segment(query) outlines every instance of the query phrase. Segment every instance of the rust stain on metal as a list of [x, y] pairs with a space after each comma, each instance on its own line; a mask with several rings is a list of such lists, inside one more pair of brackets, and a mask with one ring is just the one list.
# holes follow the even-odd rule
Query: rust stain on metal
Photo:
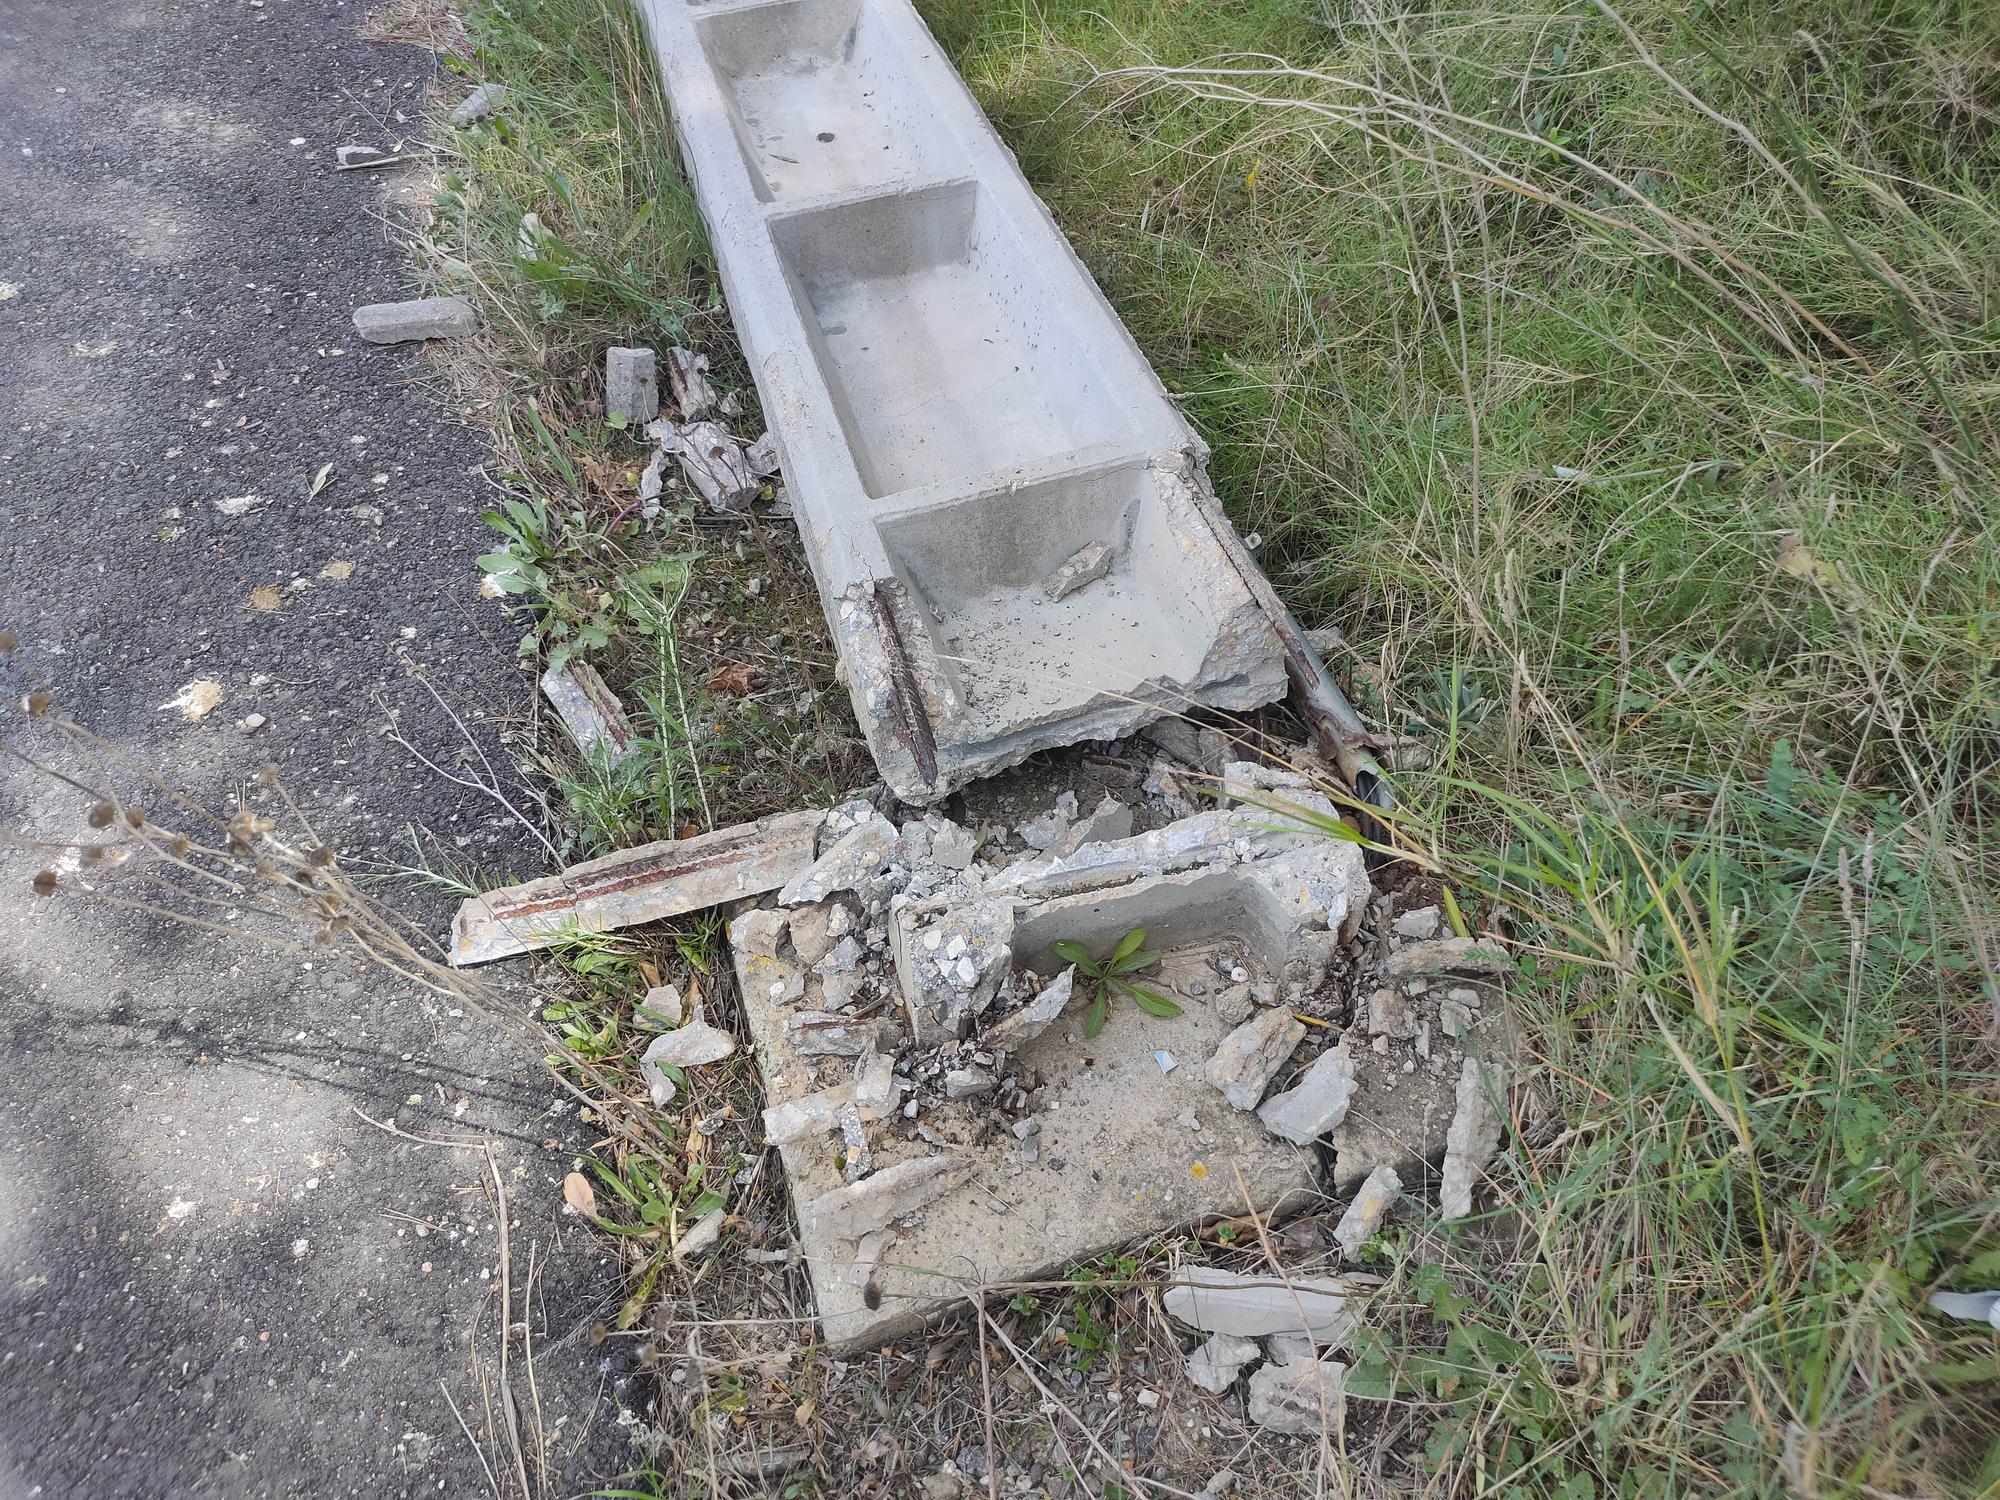
[[935, 785], [937, 774], [935, 735], [903, 643], [899, 627], [887, 592], [877, 580], [870, 582], [870, 594], [877, 622], [881, 630], [890, 667], [891, 683], [906, 740], [927, 787]]

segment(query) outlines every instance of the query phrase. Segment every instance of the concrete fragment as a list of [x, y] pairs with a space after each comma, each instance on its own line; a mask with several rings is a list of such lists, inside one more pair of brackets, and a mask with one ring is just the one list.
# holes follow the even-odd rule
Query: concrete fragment
[[342, 171], [361, 170], [397, 164], [406, 159], [398, 153], [360, 144], [347, 144], [336, 147], [336, 169]]
[[829, 949], [814, 966], [821, 974], [835, 974], [852, 972], [861, 964], [865, 951], [857, 938], [851, 935], [842, 938]]
[[[1282, 649], [1208, 516], [1203, 449], [904, 0], [870, 0], [858, 9], [644, 6], [681, 145], [763, 402], [790, 465], [790, 494], [869, 748], [897, 796], [923, 805], [1048, 747], [1121, 736], [1181, 704], [1245, 709], [1284, 692]], [[1094, 583], [1052, 600], [1044, 582], [1091, 542], [1106, 545], [1108, 570]], [[931, 728], [929, 749], [908, 727], [917, 715]]]
[[683, 1230], [672, 1249], [672, 1258], [678, 1264], [684, 1264], [706, 1254], [718, 1242], [727, 1217], [725, 1208], [718, 1207], [705, 1214]]
[[1947, 1316], [1976, 1323], [1985, 1323], [2000, 1331], [2000, 1291], [1966, 1293], [1947, 1291], [1935, 1291], [1928, 1297], [1928, 1306]]
[[1252, 1374], [1247, 1390], [1247, 1415], [1266, 1430], [1293, 1435], [1325, 1434], [1336, 1437], [1344, 1425], [1344, 1377], [1348, 1366], [1339, 1361], [1303, 1359], [1284, 1364], [1269, 1362]]
[[918, 929], [904, 920], [908, 913], [900, 913], [894, 930], [896, 970], [906, 1003], [919, 1027], [936, 1027], [953, 1036], [989, 1007], [1012, 966], [1015, 915], [1010, 904], [993, 901], [976, 901], [948, 910]]
[[873, 1047], [873, 1026], [852, 1017], [827, 1011], [802, 1011], [788, 1016], [786, 1024], [788, 1040], [799, 1055], [806, 1057], [841, 1056], [858, 1058]]
[[845, 1085], [817, 1091], [765, 1109], [762, 1113], [765, 1142], [774, 1146], [828, 1133], [838, 1128], [840, 1112], [852, 1104], [852, 1089]]
[[731, 1035], [712, 1026], [697, 1015], [652, 1040], [642, 1056], [642, 1061], [657, 1067], [673, 1066], [684, 1069], [700, 1066], [725, 1059], [734, 1053], [737, 1044]]
[[898, 833], [893, 824], [871, 809], [866, 819], [840, 836], [816, 862], [783, 887], [778, 898], [783, 905], [796, 906], [820, 902], [838, 892], [856, 889], [885, 869], [898, 847]]
[[1228, 1390], [1246, 1365], [1260, 1357], [1262, 1350], [1255, 1339], [1219, 1333], [1210, 1336], [1187, 1357], [1185, 1368], [1188, 1379], [1200, 1389], [1216, 1394]]
[[1447, 1133], [1445, 1155], [1440, 1174], [1440, 1213], [1445, 1220], [1463, 1218], [1471, 1212], [1473, 1184], [1498, 1149], [1503, 1123], [1497, 1101], [1505, 1087], [1504, 1073], [1495, 1066], [1483, 1065], [1477, 1057], [1467, 1056], [1463, 1061], [1456, 1089], [1455, 1111]]
[[669, 389], [676, 408], [684, 421], [696, 421], [707, 417], [717, 404], [714, 390], [707, 378], [709, 363], [708, 357], [680, 347], [671, 347], [667, 354], [667, 370]]
[[954, 1189], [970, 1171], [969, 1163], [948, 1154], [914, 1158], [883, 1169], [857, 1183], [847, 1185], [812, 1200], [805, 1207], [818, 1231], [853, 1240], [918, 1210]]
[[1402, 1188], [1400, 1176], [1393, 1167], [1385, 1164], [1370, 1173], [1337, 1223], [1334, 1233], [1344, 1259], [1351, 1261], [1358, 1260], [1363, 1247], [1375, 1235]]
[[1213, 1268], [1182, 1268], [1162, 1299], [1168, 1314], [1204, 1332], [1256, 1337], [1278, 1334], [1309, 1334], [1330, 1347], [1344, 1344], [1360, 1320], [1356, 1289], [1342, 1279], [1253, 1277]]
[[829, 901], [796, 909], [790, 913], [788, 928], [791, 943], [801, 962], [809, 966], [819, 964], [833, 948], [836, 940], [830, 931], [833, 909]]
[[1497, 945], [1467, 937], [1452, 937], [1411, 943], [1392, 951], [1387, 962], [1387, 973], [1392, 978], [1458, 973], [1504, 975], [1513, 968], [1505, 953]]
[[984, 1069], [976, 1067], [961, 1067], [946, 1071], [943, 1082], [946, 1095], [949, 1099], [962, 1100], [982, 1096], [992, 1092], [997, 1086], [998, 1081], [993, 1074]]
[[1395, 918], [1392, 924], [1392, 933], [1401, 937], [1422, 940], [1433, 939], [1441, 927], [1441, 912], [1437, 906], [1428, 906], [1405, 912]]
[[1253, 1001], [1253, 988], [1249, 983], [1232, 985], [1216, 996], [1213, 1005], [1218, 1016], [1232, 1027], [1240, 1025], [1255, 1013], [1256, 1007]]
[[677, 1094], [677, 1085], [658, 1065], [642, 1056], [639, 1065], [640, 1074], [648, 1089], [650, 1101], [655, 1109], [664, 1109], [671, 1104]]
[[1345, 1040], [1321, 1053], [1293, 1088], [1266, 1101], [1258, 1110], [1260, 1121], [1274, 1134], [1300, 1145], [1310, 1145], [1339, 1124], [1346, 1114], [1356, 1087], [1355, 1063]]
[[505, 87], [497, 83], [481, 83], [449, 113], [449, 122], [455, 127], [466, 128], [491, 116], [505, 97]]
[[1399, 990], [1383, 988], [1372, 991], [1367, 1002], [1367, 1028], [1371, 1035], [1407, 1039], [1414, 1035], [1418, 1022], [1407, 998]]
[[1078, 590], [1105, 577], [1110, 570], [1113, 557], [1112, 549], [1105, 543], [1093, 541], [1078, 549], [1044, 580], [1043, 588], [1050, 600], [1059, 602]]
[[729, 925], [729, 939], [733, 945], [748, 952], [775, 958], [787, 930], [786, 913], [770, 908], [755, 908], [743, 913]]
[[473, 897], [462, 902], [454, 922], [450, 961], [454, 967], [487, 962], [546, 947], [570, 934], [613, 931], [760, 894], [792, 881], [809, 869], [822, 813], [815, 810], [778, 815], [691, 838], [648, 844], [573, 867], [557, 875]]
[[1204, 1076], [1236, 1109], [1255, 1110], [1269, 1083], [1305, 1034], [1305, 1026], [1284, 1009], [1271, 1009], [1251, 1018], [1226, 1036], [1204, 1069]]
[[751, 473], [740, 444], [727, 431], [712, 421], [693, 422], [677, 427], [663, 417], [646, 425], [645, 431], [666, 452], [674, 456], [684, 478], [712, 514], [741, 514], [746, 513], [760, 486]]
[[978, 840], [973, 832], [947, 819], [937, 818], [932, 828], [932, 860], [943, 868], [962, 871], [969, 868], [977, 854]]
[[658, 1031], [678, 1027], [683, 1019], [683, 996], [678, 986], [667, 984], [648, 989], [635, 1008], [635, 1023], [644, 1029]]
[[895, 1112], [899, 1091], [895, 1076], [895, 1056], [871, 1050], [858, 1058], [852, 1087], [853, 1105], [863, 1122], [886, 1118]]
[[774, 435], [767, 431], [745, 449], [745, 461], [753, 476], [762, 479], [772, 478], [780, 472], [781, 460]]
[[1059, 1018], [1073, 996], [1075, 970], [1072, 965], [1047, 982], [1039, 993], [1024, 1005], [1004, 1016], [984, 1033], [984, 1045], [996, 1051], [1012, 1050], [1036, 1038]]
[[594, 668], [573, 658], [559, 667], [552, 667], [541, 677], [539, 685], [586, 759], [612, 765], [622, 763], [640, 750], [639, 742], [621, 704]]
[[1015, 831], [1032, 850], [1048, 850], [1063, 842], [1070, 831], [1078, 812], [1078, 801], [1074, 791], [1066, 791], [1058, 798], [1055, 806], [1048, 811], [1018, 825]]
[[1061, 857], [1071, 854], [1084, 845], [1127, 838], [1133, 833], [1133, 815], [1130, 806], [1113, 796], [1106, 795], [1089, 815], [1064, 833], [1051, 850]]
[[478, 317], [471, 305], [462, 298], [448, 296], [364, 305], [355, 309], [352, 319], [357, 333], [369, 343], [386, 344], [470, 335], [478, 330]]
[[660, 409], [655, 352], [651, 349], [640, 347], [611, 347], [606, 350], [605, 397], [606, 414], [613, 421], [629, 427], [641, 427], [657, 419]]

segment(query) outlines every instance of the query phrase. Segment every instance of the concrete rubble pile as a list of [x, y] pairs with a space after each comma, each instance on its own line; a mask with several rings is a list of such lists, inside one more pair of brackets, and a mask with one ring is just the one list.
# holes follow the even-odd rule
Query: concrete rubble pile
[[[813, 7], [645, 6], [770, 432], [746, 448], [716, 420], [741, 413], [690, 351], [609, 350], [607, 407], [655, 444], [638, 499], [652, 508], [676, 481], [710, 511], [742, 513], [781, 468], [861, 727], [884, 780], [872, 796], [634, 850], [466, 902], [453, 929], [452, 962], [481, 963], [595, 932], [725, 904], [744, 1013], [766, 1091], [762, 1132], [785, 1164], [826, 1343], [837, 1352], [881, 1344], [982, 1285], [1033, 1280], [1148, 1235], [1248, 1213], [1276, 1222], [1332, 1190], [1344, 1204], [1332, 1240], [1353, 1265], [1407, 1196], [1462, 1218], [1502, 1138], [1518, 1049], [1500, 988], [1510, 962], [1405, 890], [1378, 893], [1339, 809], [1306, 778], [1255, 760], [1222, 729], [1179, 714], [1256, 708], [1303, 686], [1281, 611], [1215, 505], [1194, 439], [903, 0], [857, 0], [832, 32]], [[1202, 1333], [1186, 1374], [1207, 1391], [1243, 1389], [1249, 1417], [1279, 1432], [1330, 1431], [1342, 1418], [1346, 1350], [1373, 1284], [1365, 1274], [1270, 1284], [1192, 1268], [1166, 1298], [1167, 1311]], [[677, 1094], [671, 1072], [718, 1063], [736, 1044], [697, 1004], [662, 985], [634, 1013], [651, 1038], [641, 1068], [658, 1106]], [[543, 687], [587, 755], [615, 762], [631, 737], [616, 700], [588, 668], [568, 665]], [[999, 818], [997, 771], [1079, 744], [1038, 804]], [[1150, 1007], [1090, 971], [1143, 931]], [[796, 139], [802, 89], [827, 125]], [[845, 108], [843, 92], [866, 82], [885, 107]]]

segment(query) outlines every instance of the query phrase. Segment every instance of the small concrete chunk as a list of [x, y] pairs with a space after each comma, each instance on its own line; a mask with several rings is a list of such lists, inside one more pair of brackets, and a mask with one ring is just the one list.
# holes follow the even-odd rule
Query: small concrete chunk
[[820, 902], [837, 892], [855, 889], [882, 871], [898, 849], [898, 834], [893, 824], [871, 809], [866, 819], [840, 836], [810, 868], [787, 884], [778, 894], [781, 905], [797, 906]]
[[675, 457], [683, 476], [712, 514], [744, 514], [760, 488], [747, 463], [740, 444], [727, 431], [712, 421], [693, 422], [678, 427], [663, 417], [647, 424], [644, 431], [658, 443], [661, 451]]
[[793, 1048], [803, 1057], [839, 1056], [859, 1057], [873, 1047], [873, 1030], [870, 1024], [845, 1015], [823, 1011], [802, 1011], [786, 1018], [787, 1037]]
[[1051, 849], [1058, 856], [1068, 856], [1085, 845], [1130, 837], [1133, 831], [1133, 816], [1131, 807], [1114, 796], [1106, 795], [1088, 816], [1068, 830]]
[[1504, 1076], [1498, 1068], [1482, 1065], [1478, 1058], [1468, 1055], [1463, 1061], [1456, 1091], [1455, 1112], [1447, 1133], [1446, 1150], [1440, 1174], [1440, 1213], [1445, 1220], [1463, 1218], [1471, 1212], [1473, 1183], [1498, 1149], [1503, 1123], [1496, 1100], [1504, 1088]]
[[1348, 1366], [1337, 1360], [1302, 1359], [1282, 1364], [1272, 1360], [1250, 1376], [1247, 1411], [1251, 1420], [1269, 1431], [1292, 1435], [1339, 1434], [1344, 1422], [1344, 1377]]
[[1358, 1260], [1361, 1250], [1376, 1233], [1402, 1188], [1400, 1176], [1392, 1166], [1384, 1164], [1370, 1173], [1337, 1224], [1334, 1233], [1344, 1259], [1351, 1261]]
[[1255, 1110], [1270, 1082], [1305, 1035], [1305, 1026], [1284, 1009], [1266, 1010], [1236, 1028], [1223, 1039], [1204, 1070], [1204, 1076], [1235, 1107], [1242, 1110]]
[[1168, 1314], [1204, 1332], [1229, 1334], [1247, 1338], [1283, 1334], [1310, 1334], [1329, 1346], [1343, 1344], [1360, 1320], [1353, 1289], [1343, 1281], [1327, 1279], [1252, 1277], [1214, 1268], [1184, 1268], [1162, 1299]]
[[1037, 1037], [1059, 1018], [1073, 997], [1075, 969], [1073, 965], [1046, 983], [1040, 993], [1018, 1009], [1001, 1018], [984, 1035], [985, 1044], [996, 1051], [1017, 1048]]
[[639, 741], [620, 702], [593, 667], [573, 660], [544, 672], [539, 684], [585, 758], [616, 766], [640, 751]]
[[362, 339], [375, 344], [391, 344], [429, 339], [470, 335], [478, 330], [478, 318], [472, 306], [462, 298], [448, 296], [366, 305], [357, 308], [353, 315], [354, 326]]
[[634, 1021], [642, 1029], [661, 1031], [678, 1027], [682, 1023], [684, 1012], [683, 996], [679, 988], [671, 983], [649, 989], [635, 1007]]
[[827, 1233], [851, 1240], [884, 1227], [944, 1195], [959, 1183], [970, 1170], [970, 1164], [950, 1155], [919, 1157], [885, 1168], [858, 1182], [826, 1193], [810, 1202], [808, 1209], [818, 1226]]
[[1113, 551], [1106, 543], [1094, 541], [1077, 550], [1044, 581], [1044, 590], [1052, 601], [1060, 601], [1078, 590], [1104, 577], [1109, 572], [1113, 558]]
[[801, 962], [809, 966], [819, 964], [835, 946], [836, 938], [830, 931], [833, 908], [827, 901], [793, 911], [790, 915], [788, 927], [791, 943]]
[[944, 1091], [949, 1099], [959, 1100], [979, 1097], [992, 1092], [997, 1086], [998, 1080], [989, 1072], [979, 1067], [963, 1067], [948, 1070], [944, 1075]]
[[730, 941], [741, 950], [767, 957], [777, 957], [780, 942], [788, 929], [784, 912], [769, 908], [755, 908], [742, 914], [731, 923], [729, 929]]
[[969, 868], [977, 854], [978, 840], [973, 832], [948, 819], [936, 818], [932, 827], [931, 856], [934, 862], [946, 869], [962, 871]]
[[726, 1220], [726, 1209], [718, 1207], [705, 1214], [684, 1230], [673, 1246], [672, 1257], [675, 1262], [683, 1264], [708, 1252], [718, 1241]]
[[685, 1069], [719, 1061], [733, 1055], [737, 1045], [731, 1035], [712, 1026], [698, 1015], [673, 1030], [662, 1034], [650, 1043], [641, 1060], [656, 1067], [673, 1066]]
[[1513, 967], [1504, 952], [1494, 944], [1481, 942], [1469, 937], [1453, 937], [1411, 943], [1392, 952], [1386, 965], [1390, 978], [1425, 976], [1453, 972], [1504, 975]]
[[1395, 918], [1392, 924], [1392, 932], [1400, 937], [1422, 940], [1432, 939], [1437, 935], [1441, 924], [1441, 912], [1437, 906], [1429, 906], [1405, 912]]
[[852, 1091], [854, 1107], [861, 1121], [871, 1121], [888, 1117], [895, 1111], [899, 1092], [895, 1077], [895, 1056], [877, 1051], [861, 1054], [857, 1061]]
[[1011, 967], [1014, 924], [1013, 906], [1005, 902], [982, 901], [949, 910], [919, 933], [908, 936], [898, 943], [897, 968], [908, 1001], [931, 1021], [955, 1032], [965, 1018], [979, 1016], [990, 1006]]
[[1395, 989], [1384, 988], [1373, 991], [1367, 1000], [1367, 1028], [1371, 1035], [1407, 1039], [1415, 1035], [1418, 1022], [1407, 998]]
[[639, 347], [611, 347], [606, 350], [605, 400], [606, 414], [612, 420], [631, 427], [640, 427], [657, 419], [660, 410], [655, 352], [651, 349]]
[[1051, 850], [1062, 844], [1070, 832], [1078, 813], [1078, 799], [1073, 791], [1066, 791], [1060, 795], [1052, 809], [1018, 825], [1015, 831], [1030, 848], [1037, 850]]
[[1274, 1134], [1300, 1145], [1310, 1145], [1339, 1124], [1345, 1117], [1356, 1088], [1355, 1066], [1346, 1041], [1321, 1053], [1295, 1087], [1266, 1101], [1258, 1111], [1261, 1122]]
[[1190, 1382], [1205, 1391], [1219, 1395], [1229, 1389], [1246, 1365], [1260, 1357], [1260, 1347], [1255, 1339], [1219, 1333], [1209, 1337], [1187, 1357], [1185, 1369]]
[[830, 1132], [838, 1128], [841, 1111], [852, 1103], [852, 1090], [844, 1085], [817, 1091], [765, 1109], [762, 1118], [766, 1143], [775, 1146]]
[[504, 98], [505, 87], [497, 83], [482, 83], [449, 113], [449, 122], [455, 127], [466, 128], [491, 116]]

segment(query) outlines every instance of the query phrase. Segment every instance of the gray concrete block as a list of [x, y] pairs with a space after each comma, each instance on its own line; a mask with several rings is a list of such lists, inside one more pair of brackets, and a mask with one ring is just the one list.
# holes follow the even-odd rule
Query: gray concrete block
[[1257, 707], [1286, 691], [1280, 646], [1197, 504], [1205, 453], [906, 0], [648, 1], [643, 5], [738, 331], [784, 459], [786, 482], [865, 735], [886, 780], [905, 801], [926, 802], [1045, 748], [1124, 734], [1170, 710]]
[[614, 347], [606, 349], [606, 415], [631, 427], [643, 426], [658, 417], [660, 412], [656, 357], [650, 348]]
[[439, 297], [365, 305], [357, 308], [353, 315], [354, 326], [362, 338], [370, 343], [385, 344], [469, 335], [479, 330], [477, 315], [469, 303], [459, 297]]

